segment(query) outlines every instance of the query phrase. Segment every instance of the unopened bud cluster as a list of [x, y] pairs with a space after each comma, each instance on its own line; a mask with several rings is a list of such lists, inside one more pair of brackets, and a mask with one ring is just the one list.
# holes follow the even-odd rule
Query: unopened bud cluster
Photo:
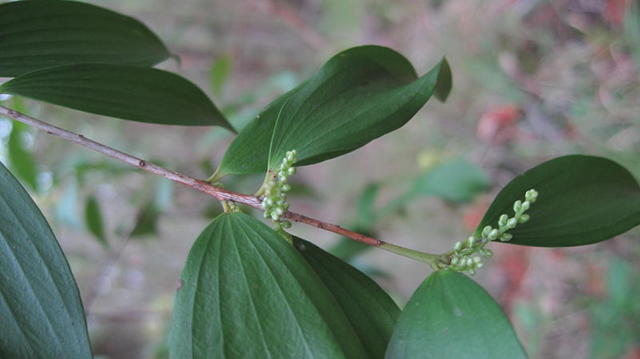
[[278, 170], [271, 176], [267, 180], [264, 185], [264, 197], [262, 201], [262, 206], [264, 210], [264, 217], [276, 222], [279, 227], [286, 228], [290, 227], [291, 223], [287, 221], [281, 220], [281, 216], [288, 210], [289, 206], [286, 200], [287, 193], [291, 188], [287, 182], [289, 177], [295, 174], [296, 170], [293, 166], [296, 161], [296, 151], [292, 150], [287, 152]]
[[482, 229], [479, 238], [473, 235], [463, 242], [456, 242], [453, 250], [445, 254], [442, 259], [438, 264], [438, 269], [448, 268], [454, 270], [468, 273], [472, 275], [481, 267], [486, 259], [492, 256], [492, 252], [484, 247], [491, 241], [498, 240], [505, 242], [511, 240], [513, 236], [508, 231], [515, 228], [519, 224], [529, 221], [529, 215], [525, 213], [536, 200], [538, 196], [538, 192], [532, 189], [525, 192], [525, 201], [518, 200], [513, 204], [514, 216], [510, 217], [504, 213], [499, 217], [498, 224], [498, 228], [487, 226]]

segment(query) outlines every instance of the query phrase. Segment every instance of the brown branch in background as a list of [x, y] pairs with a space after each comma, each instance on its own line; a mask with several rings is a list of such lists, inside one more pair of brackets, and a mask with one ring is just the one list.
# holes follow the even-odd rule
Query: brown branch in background
[[[220, 201], [230, 201], [247, 205], [256, 209], [262, 210], [261, 201], [258, 197], [226, 190], [222, 188], [214, 186], [208, 182], [191, 177], [159, 166], [92, 140], [80, 134], [60, 128], [3, 106], [0, 106], [0, 114], [12, 119], [29, 125], [50, 134], [64, 139], [115, 159], [148, 172], [187, 186], [210, 195]], [[282, 216], [299, 223], [304, 223], [372, 246], [381, 247], [385, 242], [348, 230], [337, 225], [332, 224], [289, 211]]]

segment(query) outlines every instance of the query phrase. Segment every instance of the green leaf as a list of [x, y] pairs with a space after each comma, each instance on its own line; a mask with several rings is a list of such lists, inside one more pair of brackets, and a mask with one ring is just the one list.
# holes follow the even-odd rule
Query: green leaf
[[87, 228], [92, 235], [97, 239], [100, 244], [104, 246], [108, 246], [108, 243], [104, 227], [103, 221], [103, 217], [101, 209], [98, 201], [94, 196], [90, 196], [86, 201], [85, 210], [85, 223]]
[[8, 158], [10, 167], [17, 176], [28, 185], [31, 190], [38, 191], [38, 172], [36, 163], [30, 151], [25, 144], [25, 136], [28, 135], [28, 126], [22, 123], [13, 120], [12, 125], [12, 130], [10, 134], [7, 146], [8, 146]]
[[176, 74], [156, 69], [123, 65], [101, 64], [79, 64], [55, 67], [28, 73], [7, 82], [0, 86], [0, 92], [19, 95], [83, 111], [134, 121], [171, 125], [200, 126], [215, 125], [234, 130], [207, 96], [197, 86]]
[[17, 1], [0, 4], [0, 33], [2, 37], [0, 43], [0, 77], [12, 77], [44, 68], [62, 65], [82, 63], [107, 63], [148, 66], [161, 62], [169, 57], [169, 52], [159, 38], [144, 25], [136, 20], [103, 8], [76, 1]]
[[228, 55], [224, 55], [217, 58], [213, 63], [210, 70], [210, 83], [211, 89], [214, 95], [219, 96], [222, 94], [224, 86], [231, 71], [232, 65], [232, 58]]
[[253, 217], [239, 213], [219, 215], [199, 236], [189, 254], [182, 276], [182, 285], [176, 296], [170, 340], [171, 357], [181, 358], [367, 358], [363, 346], [336, 300], [313, 270], [288, 242], [268, 227]]
[[478, 194], [487, 189], [490, 183], [489, 178], [485, 172], [480, 168], [463, 159], [456, 159], [456, 160], [445, 162], [434, 167], [426, 171], [415, 180], [413, 187], [406, 196], [409, 198], [416, 198], [416, 195], [432, 195], [448, 201], [460, 203], [466, 203], [472, 201]]
[[365, 188], [358, 198], [356, 203], [357, 219], [358, 225], [367, 228], [372, 227], [375, 222], [377, 215], [375, 205], [377, 199], [380, 191], [380, 184], [376, 183], [370, 183]]
[[361, 46], [344, 51], [331, 58], [313, 77], [274, 101], [252, 122], [244, 128], [226, 152], [217, 173], [219, 177], [230, 174], [242, 174], [260, 172], [277, 167], [286, 151], [297, 150], [298, 165], [308, 165], [330, 159], [352, 151], [383, 135], [399, 128], [411, 119], [415, 114], [431, 97], [442, 65], [438, 65], [424, 76], [418, 78], [413, 67], [405, 57], [390, 49], [378, 46]]
[[371, 358], [384, 358], [385, 351], [400, 312], [399, 308], [387, 293], [373, 280], [355, 268], [311, 243], [299, 238], [293, 238], [294, 246], [315, 271], [326, 286], [336, 298], [340, 306], [352, 325]]
[[130, 233], [130, 237], [139, 237], [143, 236], [156, 234], [158, 230], [158, 222], [159, 216], [161, 211], [157, 209], [156, 205], [152, 202], [143, 205], [143, 207], [138, 211], [133, 229]]
[[513, 203], [517, 200], [523, 200], [525, 191], [535, 189], [539, 194], [538, 199], [527, 212], [530, 217], [529, 221], [509, 231], [514, 237], [508, 243], [533, 246], [554, 247], [575, 246], [589, 244], [609, 239], [640, 224], [640, 188], [637, 181], [629, 171], [613, 161], [599, 157], [579, 155], [569, 155], [548, 161], [527, 171], [514, 179], [498, 194], [481, 221], [478, 231], [488, 224], [496, 228], [500, 214], [513, 215]]
[[387, 359], [417, 358], [478, 359], [515, 359], [527, 357], [508, 319], [499, 306], [483, 288], [461, 273], [449, 271], [437, 271], [428, 277], [415, 292], [401, 314], [386, 355]]
[[60, 196], [55, 204], [55, 219], [59, 222], [74, 228], [81, 229], [83, 224], [79, 218], [83, 217], [79, 215], [78, 202], [78, 184], [75, 179], [71, 179], [66, 185]]
[[[370, 250], [372, 247], [366, 244], [345, 237], [341, 237], [336, 244], [329, 249], [329, 252], [335, 256], [345, 261], [352, 262], [353, 259], [366, 252]], [[369, 236], [368, 232], [355, 226], [354, 231]]]
[[92, 358], [82, 305], [75, 281], [64, 255], [46, 220], [24, 189], [5, 167], [0, 162], [0, 319], [0, 358]]

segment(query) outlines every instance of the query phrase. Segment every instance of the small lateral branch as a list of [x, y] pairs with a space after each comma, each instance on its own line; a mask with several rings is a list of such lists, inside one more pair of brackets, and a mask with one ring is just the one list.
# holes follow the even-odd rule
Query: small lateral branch
[[[43, 131], [51, 135], [59, 137], [145, 171], [184, 185], [209, 195], [220, 201], [231, 201], [243, 204], [259, 210], [263, 210], [260, 199], [255, 196], [230, 191], [213, 185], [206, 181], [198, 179], [170, 170], [129, 154], [120, 151], [90, 139], [82, 135], [50, 124], [14, 110], [0, 105], [0, 114], [12, 119], [26, 124]], [[307, 224], [326, 231], [332, 232], [340, 235], [372, 246], [379, 247], [385, 242], [346, 229], [337, 225], [329, 223], [300, 214], [288, 211], [281, 216], [296, 222]]]

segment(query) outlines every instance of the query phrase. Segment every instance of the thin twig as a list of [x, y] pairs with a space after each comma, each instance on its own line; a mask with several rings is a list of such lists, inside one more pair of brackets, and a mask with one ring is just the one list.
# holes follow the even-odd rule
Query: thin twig
[[[60, 128], [9, 108], [0, 105], [0, 114], [31, 126], [50, 134], [64, 139], [115, 159], [148, 172], [187, 186], [210, 195], [220, 201], [230, 201], [247, 205], [256, 209], [262, 210], [261, 201], [257, 196], [238, 193], [214, 186], [208, 182], [173, 171], [92, 140], [80, 134]], [[430, 258], [434, 255], [403, 248], [399, 251], [397, 246], [349, 230], [334, 224], [329, 223], [300, 214], [288, 210], [282, 217], [298, 222], [310, 225], [326, 231], [332, 232], [362, 243], [394, 252], [412, 258]], [[422, 260], [430, 263], [430, 260]]]

